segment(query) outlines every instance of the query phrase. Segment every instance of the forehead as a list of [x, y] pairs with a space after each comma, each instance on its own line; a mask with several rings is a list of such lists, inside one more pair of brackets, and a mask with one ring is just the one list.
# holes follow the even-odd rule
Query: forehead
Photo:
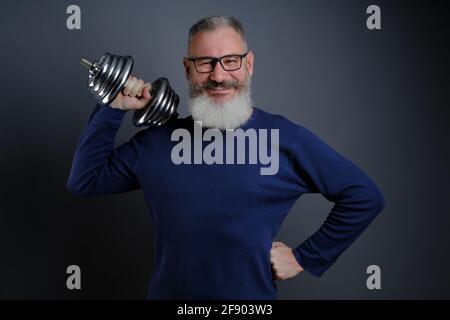
[[190, 56], [221, 56], [229, 54], [242, 54], [245, 48], [244, 43], [239, 33], [230, 27], [223, 27], [215, 30], [199, 32], [191, 39], [188, 50]]

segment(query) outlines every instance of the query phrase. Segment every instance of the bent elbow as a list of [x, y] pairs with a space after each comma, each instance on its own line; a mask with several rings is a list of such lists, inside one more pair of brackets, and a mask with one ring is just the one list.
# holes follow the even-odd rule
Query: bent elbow
[[88, 197], [93, 196], [88, 192], [87, 192], [86, 188], [83, 188], [81, 184], [75, 182], [74, 179], [69, 178], [66, 183], [66, 189], [73, 195], [77, 197]]
[[374, 185], [369, 189], [371, 189], [370, 194], [370, 206], [371, 210], [373, 213], [374, 217], [381, 213], [385, 207], [386, 204], [384, 196], [380, 189], [375, 185]]

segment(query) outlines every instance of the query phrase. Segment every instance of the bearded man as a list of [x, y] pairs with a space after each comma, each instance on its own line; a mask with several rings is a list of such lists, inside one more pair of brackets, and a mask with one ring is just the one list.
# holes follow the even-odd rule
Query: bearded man
[[[289, 279], [306, 270], [316, 276], [321, 276], [360, 235], [384, 208], [384, 198], [376, 184], [356, 165], [338, 153], [304, 126], [292, 122], [280, 115], [272, 114], [254, 106], [251, 99], [251, 79], [254, 67], [254, 54], [248, 47], [242, 23], [233, 17], [210, 16], [200, 20], [192, 26], [189, 32], [187, 56], [182, 59], [189, 86], [189, 118], [171, 118], [165, 125], [143, 129], [128, 141], [115, 149], [114, 143], [116, 134], [128, 110], [143, 108], [152, 98], [150, 94], [151, 85], [134, 77], [130, 78], [125, 88], [110, 105], [96, 105], [83, 132], [77, 146], [67, 187], [75, 195], [87, 197], [127, 192], [142, 189], [155, 231], [155, 262], [148, 293], [149, 299], [277, 299], [277, 281]], [[254, 146], [249, 134], [243, 151], [250, 157], [262, 146], [278, 153], [279, 168], [275, 174], [263, 175], [260, 170], [262, 163], [235, 161], [231, 164], [221, 162], [180, 164], [172, 162], [171, 153], [176, 144], [172, 134], [180, 128], [191, 134], [190, 139], [195, 140], [194, 128], [199, 122], [203, 131], [213, 129], [218, 134], [240, 130], [244, 131], [253, 130], [262, 132], [277, 130], [277, 139], [262, 139]], [[293, 249], [275, 239], [281, 224], [298, 198], [305, 193], [320, 193], [334, 204], [326, 220], [317, 231]], [[242, 152], [239, 148], [228, 149], [224, 146], [222, 151], [216, 148], [215, 153], [224, 153], [224, 157], [239, 157]], [[190, 157], [195, 154], [195, 150], [184, 155]], [[209, 145], [200, 143], [202, 151]]]

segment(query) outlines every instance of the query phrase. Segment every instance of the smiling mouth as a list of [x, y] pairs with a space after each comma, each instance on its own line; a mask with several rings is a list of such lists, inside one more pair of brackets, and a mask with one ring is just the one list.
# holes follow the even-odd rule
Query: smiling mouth
[[206, 90], [213, 93], [224, 94], [232, 90], [231, 88], [213, 88], [208, 90]]

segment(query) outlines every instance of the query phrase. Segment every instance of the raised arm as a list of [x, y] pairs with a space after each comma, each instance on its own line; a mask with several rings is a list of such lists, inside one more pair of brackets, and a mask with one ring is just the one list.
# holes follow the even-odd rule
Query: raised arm
[[75, 195], [87, 197], [132, 191], [141, 188], [134, 172], [134, 168], [138, 157], [139, 132], [129, 141], [116, 148], [114, 147], [115, 137], [127, 110], [143, 108], [151, 99], [150, 93], [151, 85], [135, 78], [131, 77], [127, 82], [123, 91], [114, 100], [109, 107], [97, 104], [88, 121], [77, 144], [69, 178], [66, 184], [69, 191]]
[[134, 168], [138, 155], [138, 151], [136, 137], [116, 148], [114, 148], [115, 137], [126, 111], [105, 106], [97, 105], [82, 133], [77, 145], [74, 156], [71, 171], [66, 185], [68, 189], [72, 194], [85, 197], [103, 195], [125, 192], [135, 190], [140, 187], [137, 179], [134, 174]]

